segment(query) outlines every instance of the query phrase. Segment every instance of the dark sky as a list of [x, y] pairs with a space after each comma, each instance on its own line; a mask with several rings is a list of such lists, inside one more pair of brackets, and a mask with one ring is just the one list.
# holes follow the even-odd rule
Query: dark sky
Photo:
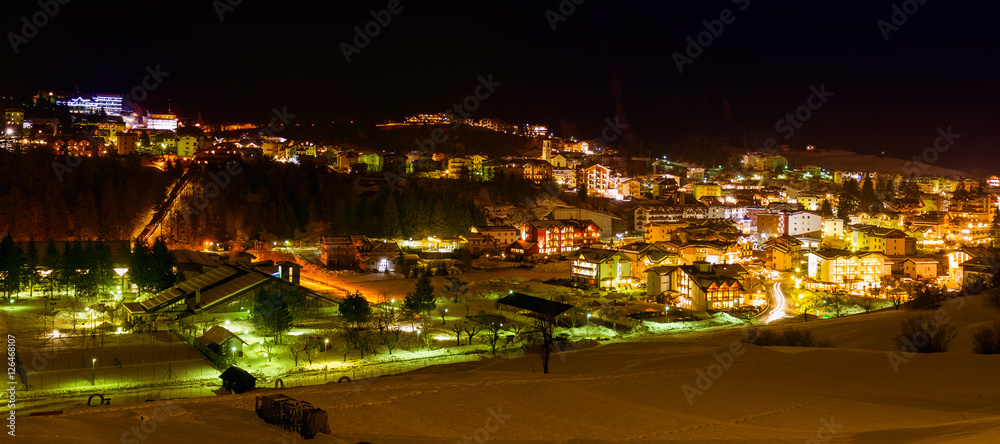
[[[201, 112], [207, 120], [265, 121], [272, 107], [283, 107], [307, 119], [348, 118], [366, 120], [397, 119], [409, 113], [439, 111], [475, 92], [478, 76], [490, 74], [502, 84], [473, 115], [547, 124], [562, 135], [596, 136], [607, 118], [622, 112], [642, 147], [656, 153], [688, 137], [711, 135], [753, 147], [768, 137], [782, 138], [774, 128], [777, 119], [805, 104], [812, 85], [824, 84], [834, 94], [786, 143], [889, 153], [908, 158], [933, 144], [937, 128], [950, 126], [963, 137], [938, 161], [941, 165], [979, 165], [999, 160], [992, 147], [997, 138], [998, 8], [981, 2], [926, 0], [902, 25], [885, 40], [876, 22], [888, 20], [899, 0], [831, 1], [700, 0], [696, 1], [585, 1], [552, 31], [544, 11], [558, 11], [560, 1], [402, 1], [403, 8], [348, 65], [339, 46], [372, 19], [368, 11], [385, 9], [388, 1], [323, 2], [244, 0], [220, 20], [211, 0], [118, 2], [71, 0], [16, 54], [7, 43], [0, 50], [0, 93], [27, 95], [39, 89], [126, 92], [140, 83], [148, 64], [170, 73], [149, 95], [148, 105], [164, 109], [168, 98], [182, 114]], [[671, 56], [704, 29], [702, 20], [714, 20], [728, 7], [736, 18], [680, 74]], [[36, 0], [6, 0], [0, 30], [21, 32], [20, 18], [41, 11]]]

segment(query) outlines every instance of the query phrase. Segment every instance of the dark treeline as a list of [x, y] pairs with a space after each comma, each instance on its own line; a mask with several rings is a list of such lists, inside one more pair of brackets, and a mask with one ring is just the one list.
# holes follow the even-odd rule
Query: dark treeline
[[253, 240], [316, 239], [320, 236], [361, 233], [373, 237], [404, 238], [423, 238], [429, 236], [455, 236], [467, 232], [472, 225], [485, 223], [482, 213], [474, 202], [474, 197], [481, 195], [496, 203], [524, 204], [543, 192], [530, 182], [517, 178], [501, 178], [494, 182], [478, 182], [454, 179], [408, 179], [393, 185], [386, 178], [336, 173], [317, 166], [288, 164], [264, 160], [241, 164], [237, 174], [221, 175], [227, 168], [221, 165], [203, 168], [193, 192], [182, 195], [164, 226], [163, 235], [176, 242], [199, 245], [207, 241], [224, 242]]
[[9, 233], [17, 242], [30, 239], [79, 240], [105, 239], [112, 240], [129, 239], [153, 206], [162, 200], [168, 186], [179, 172], [175, 169], [168, 173], [152, 168], [143, 168], [138, 157], [116, 158], [69, 158], [55, 155], [49, 148], [39, 148], [22, 153], [0, 150], [0, 232]]
[[128, 244], [121, 241], [117, 251], [103, 240], [63, 242], [61, 250], [52, 239], [46, 242], [30, 241], [19, 247], [9, 233], [0, 240], [0, 291], [6, 298], [23, 291], [28, 291], [30, 295], [37, 291], [50, 295], [56, 291], [70, 291], [71, 295], [90, 302], [109, 298], [121, 284], [120, 276], [115, 272], [115, 268], [126, 267], [129, 281], [139, 287], [140, 292], [154, 293], [173, 285], [176, 281], [173, 256], [162, 239], [157, 239], [152, 246], [140, 241], [135, 241], [134, 253], [130, 251]]

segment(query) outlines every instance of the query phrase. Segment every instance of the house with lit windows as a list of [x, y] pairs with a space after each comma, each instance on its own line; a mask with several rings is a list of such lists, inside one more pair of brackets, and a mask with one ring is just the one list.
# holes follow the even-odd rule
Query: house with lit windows
[[631, 273], [631, 266], [634, 261], [620, 251], [597, 248], [581, 248], [578, 253], [572, 265], [571, 280], [604, 288], [617, 288], [630, 286], [635, 282]]
[[658, 302], [670, 302], [675, 306], [697, 311], [716, 310], [735, 308], [748, 302], [748, 294], [744, 286], [744, 281], [748, 271], [740, 265], [715, 265], [705, 262], [697, 262], [691, 265], [681, 266], [664, 266], [649, 268], [647, 272], [647, 292], [649, 296], [656, 298]]
[[902, 231], [898, 229], [873, 226], [867, 225], [851, 227], [852, 247], [857, 250], [877, 251], [890, 256], [912, 255], [916, 253], [916, 248], [917, 242], [916, 238], [908, 236]]
[[844, 250], [829, 249], [805, 253], [808, 260], [807, 274], [814, 284], [806, 287], [825, 288], [831, 288], [835, 287], [858, 291], [862, 291], [867, 288], [878, 288], [881, 284], [881, 277], [891, 275], [893, 262], [880, 252], [870, 251], [862, 251], [852, 252]]
[[593, 221], [586, 220], [561, 219], [563, 220], [542, 220], [527, 222], [518, 227], [520, 238], [506, 248], [506, 253], [523, 260], [536, 260], [551, 256], [560, 256], [573, 253], [583, 246], [599, 243], [601, 230]]
[[631, 271], [632, 277], [638, 280], [645, 279], [646, 269], [652, 267], [674, 265], [682, 265], [683, 263], [681, 256], [675, 252], [671, 252], [658, 245], [642, 242], [637, 242], [620, 247], [620, 250], [625, 256], [632, 260]]

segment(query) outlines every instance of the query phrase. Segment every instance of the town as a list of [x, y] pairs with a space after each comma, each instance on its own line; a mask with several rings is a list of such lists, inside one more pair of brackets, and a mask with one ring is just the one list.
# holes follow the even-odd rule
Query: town
[[[729, 165], [704, 166], [661, 158], [625, 157], [598, 142], [554, 137], [541, 125], [512, 125], [493, 119], [457, 122], [474, 130], [518, 135], [536, 154], [495, 158], [476, 153], [461, 156], [402, 147], [396, 151], [364, 149], [268, 135], [270, 127], [250, 124], [208, 125], [168, 113], [139, 115], [126, 109], [119, 94], [76, 96], [40, 91], [29, 109], [5, 107], [5, 139], [10, 156], [28, 156], [36, 150], [67, 164], [102, 158], [138, 163], [159, 173], [174, 171], [174, 182], [164, 200], [122, 225], [114, 183], [74, 202], [72, 209], [109, 230], [61, 232], [17, 223], [26, 203], [13, 197], [4, 200], [3, 288], [10, 305], [36, 317], [53, 349], [61, 341], [91, 349], [87, 336], [130, 335], [130, 340], [164, 331], [199, 350], [207, 362], [194, 365], [188, 352], [184, 366], [225, 368], [242, 362], [260, 378], [294, 379], [300, 353], [309, 358], [308, 369], [337, 367], [353, 355], [352, 369], [406, 337], [407, 349], [422, 331], [426, 351], [456, 346], [475, 347], [474, 336], [505, 320], [504, 345], [531, 343], [521, 331], [542, 308], [556, 310], [553, 322], [568, 329], [560, 337], [615, 338], [689, 322], [709, 328], [744, 321], [836, 316], [899, 305], [922, 291], [955, 291], [993, 281], [992, 261], [1000, 250], [1000, 178], [970, 179], [940, 168], [940, 175], [904, 175], [898, 160], [844, 161], [853, 154], [809, 146], [783, 146], [774, 152], [730, 150]], [[239, 177], [239, 164], [251, 168], [256, 161], [307, 167], [346, 177], [374, 199], [337, 200], [335, 224], [286, 240], [264, 231], [259, 239], [236, 238], [227, 233], [199, 241], [185, 228], [211, 213], [214, 198]], [[451, 204], [410, 201], [410, 191], [430, 180], [454, 184], [496, 183], [532, 189], [524, 202], [502, 205], [463, 196]], [[126, 382], [107, 376], [120, 360], [94, 357], [92, 372], [70, 368], [54, 382], [21, 378], [37, 390]], [[409, 126], [425, 131], [453, 124], [454, 115], [425, 114], [378, 126], [383, 132]], [[288, 291], [297, 296], [299, 309], [281, 296], [282, 322], [261, 318], [262, 302]], [[381, 319], [379, 328], [396, 339], [356, 337], [370, 319]], [[282, 343], [290, 343], [294, 366], [273, 365]], [[353, 296], [368, 302], [362, 315], [344, 313]], [[70, 118], [34, 117], [54, 108]], [[132, 382], [145, 380], [140, 370]]]
[[990, 442], [1000, 429], [995, 358], [1000, 352], [1000, 168], [995, 154], [994, 100], [994, 14], [950, 4], [809, 5], [792, 2], [419, 2], [241, 2], [86, 4], [34, 0], [11, 3], [0, 91], [0, 326], [7, 336], [5, 433], [28, 442], [329, 442], [333, 443], [832, 442]]

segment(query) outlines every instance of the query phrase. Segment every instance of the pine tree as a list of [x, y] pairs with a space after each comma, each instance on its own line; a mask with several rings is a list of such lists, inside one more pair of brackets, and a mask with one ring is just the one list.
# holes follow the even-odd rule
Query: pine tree
[[965, 200], [969, 198], [969, 193], [965, 185], [964, 181], [960, 181], [957, 186], [953, 192], [953, 199], [958, 200]]
[[253, 308], [250, 315], [250, 322], [259, 334], [271, 337], [275, 343], [280, 343], [281, 336], [292, 328], [293, 322], [293, 314], [285, 294], [285, 290], [279, 287], [265, 287], [258, 290], [254, 296]]
[[828, 200], [824, 199], [822, 203], [820, 211], [821, 215], [826, 216], [831, 216], [833, 215], [832, 206]]
[[436, 307], [435, 303], [434, 288], [431, 282], [429, 273], [425, 273], [416, 282], [414, 292], [408, 293], [403, 304], [404, 308], [415, 313], [421, 313], [425, 316]]
[[338, 198], [334, 206], [334, 211], [332, 224], [334, 232], [341, 235], [350, 234], [348, 224], [348, 209], [345, 201], [342, 197]]
[[860, 193], [858, 189], [858, 182], [852, 178], [844, 180], [841, 194], [839, 200], [837, 217], [845, 219], [851, 215], [856, 213], [859, 202]]
[[866, 174], [863, 183], [860, 194], [860, 206], [863, 211], [871, 211], [873, 206], [875, 206], [877, 199], [874, 187], [873, 182], [870, 176]]
[[29, 297], [33, 297], [33, 292], [34, 286], [37, 280], [37, 270], [39, 263], [39, 253], [33, 237], [28, 239], [29, 240], [25, 256], [25, 274], [29, 288]]
[[49, 271], [46, 277], [48, 281], [49, 295], [51, 296], [56, 279], [59, 273], [57, 271], [60, 267], [60, 254], [55, 244], [53, 239], [51, 239], [46, 247], [45, 253], [42, 259], [42, 266]]
[[432, 236], [447, 236], [451, 234], [448, 224], [448, 214], [447, 205], [444, 200], [438, 200], [434, 205], [431, 215], [429, 228]]
[[113, 183], [109, 178], [105, 183], [102, 189], [100, 207], [100, 234], [103, 239], [119, 239], [121, 236], [120, 223], [121, 225], [121, 217], [119, 197]]
[[372, 311], [371, 306], [358, 290], [356, 293], [348, 295], [343, 302], [338, 305], [338, 314], [347, 322], [355, 326], [368, 322], [371, 317]]
[[177, 279], [173, 270], [175, 263], [174, 255], [169, 251], [165, 241], [161, 238], [157, 238], [150, 250], [150, 263], [153, 280], [153, 291], [158, 292], [168, 288], [174, 285]]
[[392, 239], [397, 239], [401, 237], [400, 218], [394, 192], [390, 192], [387, 197], [383, 206], [382, 221], [382, 234], [385, 238]]

